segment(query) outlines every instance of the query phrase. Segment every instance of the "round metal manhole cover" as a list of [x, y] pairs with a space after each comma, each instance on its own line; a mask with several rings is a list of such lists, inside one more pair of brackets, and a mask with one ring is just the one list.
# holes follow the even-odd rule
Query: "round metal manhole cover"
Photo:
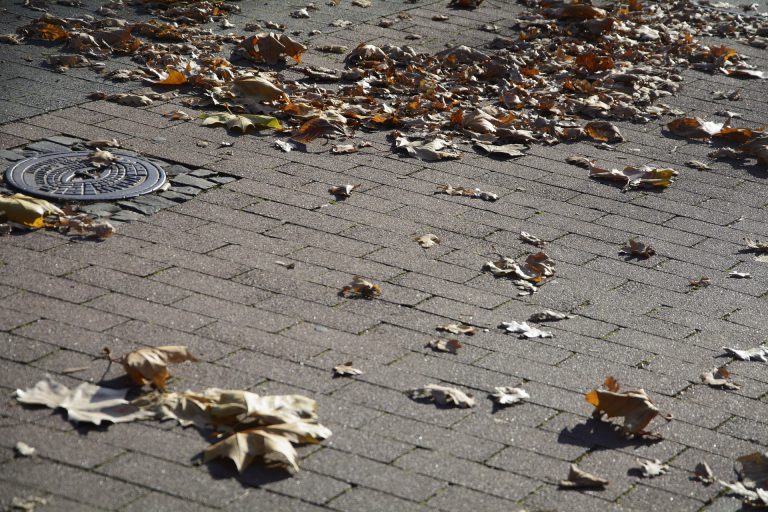
[[96, 168], [89, 161], [90, 151], [79, 151], [47, 154], [22, 160], [9, 167], [5, 174], [6, 182], [23, 192], [40, 197], [77, 201], [96, 201], [124, 199], [155, 191], [162, 186], [166, 178], [164, 170], [149, 161], [117, 153], [118, 160], [107, 166]]

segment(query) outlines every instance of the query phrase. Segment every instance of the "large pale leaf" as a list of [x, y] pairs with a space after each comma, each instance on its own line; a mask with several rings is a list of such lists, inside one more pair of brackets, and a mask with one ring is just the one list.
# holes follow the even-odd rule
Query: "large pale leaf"
[[43, 227], [45, 217], [49, 215], [64, 215], [64, 212], [56, 206], [46, 200], [27, 196], [22, 194], [16, 194], [9, 196], [0, 196], [0, 223], [4, 220], [16, 223], [28, 228], [38, 229]]
[[440, 385], [433, 384], [429, 384], [423, 387], [411, 390], [409, 393], [414, 400], [425, 399], [432, 401], [440, 405], [449, 406], [454, 406], [462, 408], [474, 407], [475, 403], [474, 397], [458, 389]]
[[44, 405], [51, 408], [62, 408], [67, 411], [69, 420], [75, 422], [87, 422], [99, 425], [103, 422], [119, 423], [145, 419], [152, 417], [154, 413], [150, 411], [142, 410], [125, 399], [128, 389], [115, 389], [102, 387], [87, 383], [83, 383], [72, 389], [61, 384], [48, 377], [26, 390], [17, 389], [14, 395], [18, 401], [25, 404], [35, 404]]

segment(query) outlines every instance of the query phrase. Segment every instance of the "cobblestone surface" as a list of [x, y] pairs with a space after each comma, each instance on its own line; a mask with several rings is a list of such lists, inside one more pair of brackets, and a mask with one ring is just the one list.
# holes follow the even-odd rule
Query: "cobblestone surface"
[[[160, 114], [179, 108], [172, 102], [138, 109], [86, 98], [95, 89], [119, 93], [136, 85], [107, 82], [86, 68], [56, 74], [42, 62], [58, 50], [44, 45], [1, 46], [0, 67], [0, 162], [6, 167], [26, 150], [48, 151], [91, 138], [117, 137], [127, 149], [164, 161], [174, 188], [156, 196], [123, 203], [118, 234], [103, 242], [78, 241], [54, 232], [30, 232], [0, 239], [0, 386], [6, 405], [0, 412], [0, 508], [16, 496], [51, 496], [47, 510], [475, 511], [480, 510], [738, 510], [740, 502], [689, 479], [696, 463], [707, 461], [720, 479], [733, 479], [732, 459], [749, 452], [768, 449], [768, 373], [765, 364], [734, 361], [729, 367], [741, 391], [717, 391], [700, 385], [699, 374], [719, 364], [722, 344], [749, 348], [767, 339], [768, 266], [741, 251], [743, 238], [768, 236], [768, 187], [765, 170], [715, 161], [707, 172], [684, 168], [685, 161], [706, 156], [707, 145], [663, 138], [659, 122], [641, 125], [618, 123], [627, 140], [610, 153], [587, 144], [534, 147], [523, 158], [502, 162], [468, 152], [461, 161], [430, 164], [394, 156], [381, 134], [357, 134], [373, 146], [353, 155], [336, 156], [319, 142], [309, 153], [276, 151], [269, 135], [233, 137], [223, 130], [170, 121]], [[67, 384], [119, 375], [94, 358], [107, 345], [117, 354], [143, 345], [187, 344], [202, 362], [175, 368], [174, 388], [245, 388], [261, 393], [299, 392], [318, 399], [320, 419], [335, 432], [322, 446], [302, 449], [301, 472], [292, 479], [254, 467], [238, 477], [229, 465], [198, 466], [192, 458], [207, 443], [195, 433], [166, 425], [134, 424], [95, 429], [78, 428], [46, 409], [22, 408], [9, 398], [14, 388], [31, 386], [48, 372]], [[230, 19], [238, 28], [257, 20], [285, 23], [309, 41], [306, 63], [339, 68], [342, 57], [312, 51], [319, 44], [402, 43], [406, 33], [424, 36], [410, 44], [431, 52], [458, 43], [481, 47], [497, 36], [479, 29], [483, 23], [495, 23], [506, 36], [523, 7], [510, 1], [488, 0], [477, 11], [450, 10], [447, 0], [375, 0], [369, 9], [342, 2], [334, 8], [323, 2], [307, 21], [289, 17], [303, 2], [240, 2], [243, 11]], [[582, 395], [611, 374], [628, 388], [644, 387], [673, 421], [653, 424], [666, 440], [652, 445], [619, 439], [595, 419]], [[747, 81], [686, 71], [683, 90], [666, 102], [692, 115], [710, 116], [721, 108], [743, 112], [745, 126], [759, 127], [768, 112], [766, 81]], [[516, 287], [481, 272], [482, 264], [497, 253], [518, 257], [530, 251], [517, 238], [522, 229], [548, 240], [547, 252], [558, 262], [557, 278], [531, 297], [519, 297]], [[681, 169], [679, 180], [664, 193], [621, 193], [614, 187], [589, 180], [586, 171], [563, 162], [577, 152], [614, 165], [656, 163]], [[579, 317], [553, 325], [554, 339], [519, 340], [498, 330], [501, 321], [522, 320], [543, 307], [572, 312]], [[477, 408], [444, 410], [409, 400], [402, 391], [432, 382], [457, 386], [478, 396]], [[456, 356], [424, 349], [439, 324], [459, 320], [482, 328]], [[556, 486], [572, 462], [612, 480], [606, 491], [559, 491]], [[488, 188], [502, 197], [495, 203], [432, 194], [436, 185], [448, 182]], [[373, 301], [344, 299], [336, 294], [356, 274], [381, 283], [383, 296]], [[486, 394], [501, 385], [523, 385], [532, 399], [507, 410], [494, 410]], [[3, 2], [0, 32], [11, 32], [40, 14], [15, 2]], [[647, 261], [626, 261], [617, 251], [635, 234], [655, 245], [658, 255]], [[659, 458], [671, 465], [670, 474], [651, 480], [638, 477], [636, 457]], [[349, 200], [327, 206], [329, 184], [362, 183]], [[332, 367], [350, 359], [366, 373], [355, 380], [332, 379]], [[87, 1], [85, 7], [48, 6], [58, 16], [91, 13], [99, 2]], [[768, 67], [766, 51], [730, 43], [764, 69]], [[422, 251], [412, 237], [434, 232], [444, 243]], [[11, 448], [19, 440], [38, 448], [34, 458], [15, 458]], [[742, 101], [712, 100], [711, 90], [739, 88]], [[378, 27], [378, 20], [405, 11], [411, 16], [389, 28]], [[706, 274], [710, 287], [692, 291], [687, 282]], [[752, 280], [728, 279], [730, 270], [751, 272]], [[328, 23], [339, 18], [353, 20], [352, 28], [335, 28]], [[432, 21], [433, 14], [448, 14], [447, 23]], [[70, 375], [64, 369], [88, 367]]]

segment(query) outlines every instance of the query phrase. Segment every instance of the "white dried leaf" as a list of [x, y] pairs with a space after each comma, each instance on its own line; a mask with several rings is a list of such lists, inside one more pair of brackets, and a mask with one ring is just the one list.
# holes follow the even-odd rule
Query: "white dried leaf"
[[19, 440], [14, 446], [14, 451], [18, 456], [25, 457], [30, 457], [36, 453], [36, 449], [33, 447]]
[[440, 136], [436, 136], [430, 140], [411, 140], [402, 136], [395, 139], [395, 147], [405, 151], [409, 156], [417, 158], [421, 160], [431, 162], [449, 159], [456, 159], [461, 158], [461, 153], [453, 148], [452, 144]]
[[440, 405], [449, 406], [456, 406], [462, 408], [467, 408], [474, 407], [475, 403], [473, 396], [455, 388], [448, 387], [434, 384], [429, 384], [421, 388], [414, 389], [409, 392], [410, 397], [415, 400], [424, 399], [430, 400]]
[[442, 332], [448, 332], [454, 334], [459, 334], [472, 335], [476, 334], [478, 330], [476, 327], [464, 324], [450, 323], [449, 324], [441, 325], [435, 329]]
[[525, 322], [511, 321], [513, 322], [502, 322], [502, 325], [508, 333], [518, 334], [520, 338], [550, 338], [554, 336], [552, 332], [545, 331], [532, 327]]
[[356, 153], [358, 150], [354, 145], [350, 144], [342, 144], [340, 145], [333, 145], [331, 149], [331, 154], [349, 154]]
[[642, 476], [646, 478], [652, 478], [666, 473], [669, 471], [669, 467], [667, 464], [663, 464], [660, 460], [656, 459], [650, 460], [641, 459], [637, 459], [637, 461], [641, 466], [642, 472]]
[[520, 231], [520, 240], [535, 246], [540, 247], [544, 246], [547, 242], [539, 238], [524, 231]]
[[351, 196], [352, 191], [360, 186], [359, 184], [357, 185], [348, 184], [344, 185], [331, 186], [327, 191], [338, 198], [347, 198]]
[[701, 162], [697, 160], [690, 160], [686, 162], [686, 166], [700, 170], [708, 170], [712, 168], [707, 164], [703, 162]]
[[363, 374], [362, 371], [352, 366], [352, 361], [351, 361], [335, 366], [333, 369], [335, 376], [355, 376]]
[[418, 242], [421, 247], [425, 248], [429, 248], [434, 246], [440, 243], [440, 239], [436, 235], [429, 233], [413, 239]]
[[287, 153], [291, 151], [297, 147], [289, 141], [285, 141], [277, 140], [274, 142], [274, 146], [279, 149]]
[[94, 167], [99, 168], [110, 165], [114, 162], [120, 160], [117, 156], [108, 151], [99, 149], [98, 148], [90, 154], [89, 157], [91, 163]]
[[521, 388], [513, 387], [495, 387], [494, 391], [491, 395], [492, 398], [497, 404], [506, 406], [518, 403], [526, 399], [530, 398], [530, 396], [526, 391]]
[[748, 248], [759, 254], [768, 252], [768, 242], [767, 242], [745, 238], [744, 240]]
[[563, 488], [602, 488], [609, 484], [609, 481], [600, 477], [584, 471], [578, 468], [576, 464], [571, 464], [569, 470], [568, 479], [559, 481], [559, 486]]
[[545, 310], [540, 312], [532, 314], [529, 318], [529, 321], [536, 322], [558, 321], [573, 318], [577, 315], [574, 315], [558, 312], [551, 310]]
[[37, 506], [46, 506], [49, 502], [50, 498], [45, 498], [38, 496], [31, 495], [24, 497], [13, 497], [11, 501], [9, 510], [18, 510], [26, 512], [33, 512]]
[[740, 390], [740, 385], [734, 383], [729, 380], [730, 374], [724, 366], [719, 368], [715, 368], [708, 372], [701, 374], [701, 381], [711, 387], [723, 389], [736, 390]]
[[733, 271], [728, 274], [728, 276], [732, 278], [743, 279], [751, 279], [752, 277], [750, 273], [744, 272]]
[[306, 19], [310, 18], [310, 15], [306, 8], [302, 8], [302, 9], [297, 10], [290, 13], [290, 16], [297, 19]]
[[721, 347], [727, 354], [735, 357], [740, 360], [747, 361], [755, 361], [768, 362], [768, 347], [764, 346], [759, 346], [754, 348], [742, 350], [729, 347]]

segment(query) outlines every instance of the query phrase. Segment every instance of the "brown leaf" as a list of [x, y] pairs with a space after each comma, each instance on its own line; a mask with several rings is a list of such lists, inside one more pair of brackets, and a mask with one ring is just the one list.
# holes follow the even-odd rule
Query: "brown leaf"
[[347, 184], [345, 185], [341, 185], [333, 186], [328, 189], [328, 192], [338, 198], [342, 198], [342, 199], [350, 197], [353, 190], [361, 186], [359, 184], [357, 185]]
[[436, 351], [443, 352], [447, 352], [453, 354], [457, 354], [459, 349], [462, 348], [462, 344], [456, 339], [451, 339], [447, 340], [443, 339], [429, 341], [426, 345], [426, 347], [431, 348]]
[[643, 429], [660, 413], [643, 389], [622, 392], [618, 392], [618, 384], [616, 384], [616, 391], [598, 389], [594, 389], [585, 395], [586, 400], [595, 407], [597, 411], [605, 414], [608, 418], [619, 417], [624, 418], [623, 428], [625, 433], [639, 435], [648, 434]]
[[260, 33], [245, 40], [241, 43], [241, 47], [244, 48], [248, 56], [258, 61], [262, 61], [268, 64], [273, 65], [283, 61], [285, 57], [290, 57], [298, 63], [301, 63], [301, 55], [308, 48], [284, 34], [277, 35], [273, 33]]
[[722, 389], [739, 390], [741, 386], [730, 381], [730, 374], [725, 366], [723, 366], [701, 374], [701, 381], [709, 386]]
[[641, 186], [664, 188], [668, 187], [674, 180], [678, 173], [671, 169], [660, 169], [649, 166], [644, 166], [640, 167], [630, 166], [625, 167], [623, 171], [616, 169], [605, 169], [597, 166], [590, 162], [590, 178], [601, 179], [623, 182], [624, 186], [622, 192]]
[[559, 481], [559, 486], [563, 488], [602, 488], [609, 484], [609, 481], [597, 476], [579, 469], [576, 464], [571, 464], [570, 467], [567, 479]]
[[668, 129], [675, 135], [686, 138], [699, 139], [708, 139], [720, 131], [723, 127], [723, 123], [710, 122], [706, 122], [697, 117], [682, 117], [674, 120], [667, 124]]
[[656, 254], [654, 248], [650, 245], [640, 241], [636, 239], [632, 239], [627, 243], [629, 244], [621, 249], [620, 254], [626, 254], [640, 258], [646, 259]]
[[711, 280], [709, 277], [703, 276], [696, 280], [693, 279], [689, 280], [689, 286], [696, 288], [703, 288], [707, 287], [711, 284]]
[[443, 332], [448, 332], [454, 334], [462, 334], [471, 336], [477, 333], [479, 330], [475, 327], [464, 324], [450, 323], [449, 324], [441, 325], [436, 327], [436, 330]]
[[584, 131], [593, 139], [612, 143], [624, 141], [624, 138], [616, 126], [607, 121], [593, 121], [584, 126]]
[[317, 117], [304, 123], [291, 135], [291, 139], [302, 144], [307, 144], [319, 137], [348, 136], [345, 129], [341, 124], [321, 117]]
[[496, 201], [499, 197], [495, 194], [490, 192], [482, 191], [478, 188], [472, 189], [461, 187], [454, 187], [449, 184], [447, 185], [439, 185], [437, 188], [437, 193], [440, 193], [453, 196], [462, 196], [481, 199], [487, 201]]
[[524, 231], [520, 231], [520, 240], [535, 246], [539, 247], [543, 247], [547, 242], [539, 238]]
[[381, 290], [380, 286], [369, 281], [359, 276], [355, 276], [351, 284], [343, 287], [341, 291], [341, 295], [346, 297], [371, 299], [381, 295]]
[[[613, 59], [609, 56], [600, 56], [593, 52], [590, 53], [579, 55], [575, 61], [577, 65], [585, 68], [591, 73], [613, 69], [614, 65]], [[609, 24], [612, 25], [612, 19]]]
[[345, 154], [350, 154], [358, 152], [358, 149], [352, 144], [347, 144], [343, 145], [333, 145], [331, 149], [331, 153], [340, 155]]
[[448, 6], [470, 9], [474, 9], [478, 7], [482, 4], [483, 0], [451, 0]]
[[738, 147], [739, 151], [755, 156], [759, 165], [768, 166], [768, 135], [761, 135], [754, 138], [748, 142]]
[[170, 363], [177, 363], [198, 360], [188, 350], [186, 346], [163, 346], [138, 349], [123, 356], [120, 361], [132, 381], [138, 385], [143, 385], [147, 383], [151, 383], [161, 390], [165, 390], [165, 384], [170, 376], [167, 366]]

